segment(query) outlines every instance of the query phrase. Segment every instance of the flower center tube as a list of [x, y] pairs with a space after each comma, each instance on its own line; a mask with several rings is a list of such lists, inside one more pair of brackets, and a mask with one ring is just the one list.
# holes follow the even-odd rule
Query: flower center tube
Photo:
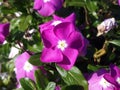
[[100, 85], [104, 88], [106, 88], [110, 86], [111, 86], [111, 84], [103, 78], [100, 80]]
[[44, 3], [46, 3], [50, 1], [51, 0], [43, 0]]
[[61, 23], [63, 22], [59, 20], [55, 20], [57, 21], [53, 21], [51, 25], [56, 26]]
[[120, 86], [120, 78], [119, 76], [116, 80], [116, 81]]
[[57, 49], [58, 48], [62, 51], [66, 50], [64, 49], [67, 48], [68, 45], [65, 40], [59, 40], [57, 45]]
[[26, 61], [23, 68], [26, 72], [31, 72], [29, 71], [33, 70], [33, 65], [32, 65], [27, 61]]

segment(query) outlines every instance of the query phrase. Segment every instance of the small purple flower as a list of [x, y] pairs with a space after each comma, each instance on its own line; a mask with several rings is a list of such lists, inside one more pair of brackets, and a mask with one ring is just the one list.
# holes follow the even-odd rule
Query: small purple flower
[[34, 71], [39, 68], [35, 67], [37, 66], [34, 66], [28, 62], [28, 61], [30, 57], [31, 56], [27, 53], [29, 52], [25, 52], [23, 53], [16, 58], [15, 63], [15, 70], [17, 81], [20, 82], [18, 81], [22, 78], [28, 78], [32, 80], [34, 80]]
[[38, 11], [39, 14], [43, 16], [48, 16], [52, 15], [55, 11], [60, 9], [61, 8], [64, 1], [65, 0], [35, 0], [34, 3], [34, 7], [33, 8]]
[[112, 64], [110, 66], [110, 72], [104, 75], [104, 78], [109, 82], [116, 86], [118, 88], [119, 88], [118, 90], [120, 90], [120, 75], [120, 70], [116, 65]]
[[4, 44], [2, 43], [6, 40], [5, 39], [9, 33], [9, 28], [10, 24], [8, 23], [4, 23], [6, 24], [0, 24], [0, 44]]
[[107, 72], [109, 71], [106, 71], [105, 69], [101, 69], [97, 71], [88, 77], [87, 76], [89, 90], [120, 90], [118, 89], [111, 83], [104, 78], [104, 75], [109, 73]]
[[73, 23], [69, 22], [65, 22], [61, 23], [53, 28], [52, 27], [52, 31], [51, 29], [44, 30], [41, 35], [42, 37], [43, 43], [44, 41], [44, 46], [45, 46], [42, 52], [41, 58], [40, 58], [42, 62], [50, 63], [51, 62], [56, 62], [58, 65], [66, 70], [70, 70], [74, 64], [76, 60], [78, 55], [84, 51], [83, 49], [86, 43], [85, 44], [85, 40], [81, 33], [76, 30], [77, 29]]

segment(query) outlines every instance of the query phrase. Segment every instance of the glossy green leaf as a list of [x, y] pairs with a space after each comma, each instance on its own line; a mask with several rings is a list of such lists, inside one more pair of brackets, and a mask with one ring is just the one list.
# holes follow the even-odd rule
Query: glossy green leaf
[[[87, 83], [87, 82], [81, 72], [77, 67], [73, 67], [71, 70], [67, 71], [64, 70], [57, 66], [57, 68], [56, 66], [57, 70], [66, 84], [69, 85], [79, 85], [84, 87], [84, 90], [88, 90]], [[63, 71], [64, 71], [64, 73], [60, 73]], [[67, 76], [66, 74], [67, 72]]]
[[49, 82], [46, 77], [40, 70], [36, 70], [34, 76], [35, 74], [35, 79], [38, 90], [44, 90], [48, 83]]
[[15, 90], [25, 90], [22, 88], [18, 88], [16, 89], [12, 89]]
[[87, 68], [92, 71], [97, 71], [99, 68], [98, 67], [94, 65], [88, 64]]
[[60, 90], [83, 90], [85, 89], [81, 86], [77, 85], [69, 85], [64, 87]]
[[30, 79], [26, 78], [22, 78], [21, 80], [20, 78], [20, 83], [23, 89], [26, 90], [36, 90], [36, 89], [33, 83]]
[[47, 90], [55, 90], [55, 88], [56, 84], [53, 82], [49, 82], [46, 88], [44, 89]]
[[0, 50], [2, 55], [3, 54], [7, 56], [8, 55], [10, 51], [10, 47], [8, 43], [7, 43], [3, 45], [0, 45]]
[[108, 42], [112, 44], [113, 44], [117, 46], [120, 46], [120, 40], [112, 40]]
[[59, 73], [62, 77], [67, 77], [67, 71], [66, 71], [58, 66], [56, 64], [56, 68]]
[[24, 31], [28, 29], [28, 27], [30, 24], [32, 20], [32, 16], [30, 15], [26, 16], [24, 16], [20, 18], [19, 29], [22, 31]]
[[33, 65], [37, 66], [41, 66], [42, 64], [42, 62], [40, 60], [40, 53], [38, 53], [33, 55], [32, 55], [29, 60], [29, 62]]

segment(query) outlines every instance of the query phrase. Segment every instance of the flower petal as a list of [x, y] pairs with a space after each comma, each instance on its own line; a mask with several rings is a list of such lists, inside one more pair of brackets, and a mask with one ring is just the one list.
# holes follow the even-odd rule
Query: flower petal
[[70, 70], [73, 66], [74, 65], [78, 55], [78, 51], [74, 49], [68, 48], [67, 47], [63, 53], [64, 55], [63, 56], [63, 60], [62, 61], [57, 63], [58, 65], [66, 70]]
[[4, 44], [3, 43], [5, 39], [5, 38], [1, 33], [0, 36], [0, 44]]
[[79, 55], [82, 56], [86, 55], [87, 51], [87, 47], [89, 44], [88, 40], [84, 38], [83, 41], [83, 46], [80, 50], [79, 48]]
[[64, 22], [60, 24], [55, 27], [54, 30], [55, 35], [60, 39], [65, 39], [69, 36], [71, 32], [75, 31], [75, 27], [72, 23], [68, 22]]
[[28, 73], [26, 71], [26, 77], [34, 81], [34, 73], [35, 69], [33, 70]]
[[82, 47], [83, 49], [84, 43], [84, 42], [82, 34], [80, 34], [80, 32], [75, 31], [73, 32], [72, 32], [68, 38], [68, 42], [70, 47], [75, 49], [80, 50]]
[[2, 34], [6, 37], [9, 33], [9, 28], [10, 24], [8, 23], [4, 23], [6, 24], [0, 24], [0, 34]]
[[75, 23], [76, 17], [75, 13], [70, 14], [67, 18], [66, 16], [65, 21], [69, 21]]
[[16, 74], [16, 78], [18, 82], [21, 78], [27, 77], [26, 76], [25, 70], [24, 72], [22, 67], [21, 69], [17, 69]]
[[24, 64], [30, 57], [30, 55], [26, 52], [23, 53], [19, 56], [16, 58], [15, 62], [15, 66], [18, 70], [22, 68], [23, 68]]
[[44, 4], [41, 9], [38, 10], [38, 14], [39, 13], [43, 16], [49, 16], [54, 13], [55, 9], [53, 5], [50, 5], [52, 4], [48, 2]]
[[106, 73], [103, 77], [104, 77], [104, 79], [108, 81], [108, 82], [112, 84], [117, 85], [116, 81], [115, 80], [110, 74]]
[[118, 0], [118, 4], [120, 5], [120, 0]]
[[49, 63], [50, 62], [59, 62], [63, 60], [63, 56], [60, 50], [58, 49], [44, 48], [42, 52], [40, 60], [43, 62]]
[[48, 48], [53, 47], [56, 45], [57, 45], [57, 41], [58, 41], [57, 37], [54, 35], [53, 30], [49, 29], [50, 30], [44, 30], [41, 35], [44, 45], [44, 46]]
[[41, 9], [42, 5], [44, 4], [43, 1], [44, 0], [35, 0], [34, 3], [34, 4], [33, 8], [37, 10]]
[[114, 78], [120, 77], [120, 70], [116, 65], [112, 64], [110, 66], [111, 76]]
[[39, 30], [41, 34], [44, 30], [46, 30], [51, 29], [52, 31], [53, 27], [53, 26], [50, 24], [54, 21], [52, 20], [47, 22], [43, 24], [42, 24], [39, 26], [40, 30]]
[[60, 9], [62, 6], [63, 0], [52, 0], [49, 2], [53, 5], [55, 5], [53, 6], [57, 9]]
[[63, 20], [65, 19], [54, 14], [53, 15], [53, 19], [56, 20]]
[[94, 84], [95, 83], [99, 81], [101, 80], [99, 79], [103, 78], [103, 75], [108, 72], [104, 69], [101, 69], [97, 71], [92, 74], [91, 75], [87, 77], [88, 83]]

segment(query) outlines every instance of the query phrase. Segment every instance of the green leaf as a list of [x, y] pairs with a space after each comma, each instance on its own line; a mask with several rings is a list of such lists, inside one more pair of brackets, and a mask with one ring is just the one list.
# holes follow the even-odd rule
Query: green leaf
[[33, 83], [30, 79], [22, 78], [21, 80], [20, 78], [20, 83], [23, 89], [26, 90], [36, 90], [36, 89]]
[[[77, 67], [73, 67], [71, 70], [68, 71], [66, 71], [57, 66], [56, 68], [57, 68], [57, 70], [59, 73], [64, 81], [67, 85], [79, 85], [84, 87], [84, 90], [88, 90], [87, 82], [81, 72]], [[64, 71], [64, 73], [61, 73], [62, 71]], [[67, 75], [65, 73], [67, 73]], [[65, 74], [65, 75], [64, 74]]]
[[67, 76], [67, 72], [63, 69], [59, 67], [56, 65], [56, 68], [59, 73], [62, 77], [66, 77]]
[[6, 55], [6, 56], [9, 55], [10, 49], [10, 47], [8, 43], [7, 43], [3, 45], [0, 45], [0, 48], [1, 54]]
[[92, 71], [97, 71], [99, 68], [98, 67], [94, 65], [88, 64], [88, 67], [87, 68]]
[[48, 81], [44, 74], [39, 70], [36, 70], [34, 76], [35, 74], [35, 79], [38, 90], [44, 90], [48, 83]]
[[29, 62], [33, 65], [37, 66], [41, 66], [42, 64], [40, 61], [40, 53], [39, 53], [32, 55], [29, 60]]
[[97, 20], [98, 18], [96, 11], [98, 10], [98, 3], [96, 1], [86, 0], [86, 4], [85, 2], [87, 9], [88, 9], [90, 14], [92, 14]]
[[9, 60], [8, 56], [10, 51], [10, 45], [7, 43], [3, 45], [0, 45], [0, 62], [4, 62]]
[[85, 89], [81, 86], [77, 85], [69, 85], [64, 87], [60, 90], [83, 90]]
[[22, 88], [18, 88], [16, 89], [12, 89], [15, 90], [25, 90]]
[[86, 6], [89, 11], [91, 12], [95, 12], [98, 8], [97, 2], [96, 1], [92, 1], [88, 0], [86, 2]]
[[89, 71], [95, 71], [93, 72], [100, 70], [98, 69], [107, 68], [107, 66], [105, 66], [101, 65], [103, 66], [97, 65], [88, 64], [88, 67], [87, 67]]
[[113, 44], [117, 46], [120, 46], [120, 40], [112, 40], [108, 42], [112, 44]]
[[55, 90], [55, 88], [56, 84], [53, 82], [49, 82], [46, 88], [44, 89], [47, 90]]
[[107, 60], [111, 61], [115, 59], [116, 55], [115, 53], [111, 53], [109, 56], [109, 59]]
[[85, 6], [85, 3], [83, 2], [77, 1], [74, 1], [70, 2], [66, 2], [66, 5], [69, 6], [80, 6], [78, 7], [83, 6], [81, 7]]
[[28, 27], [32, 20], [32, 16], [30, 15], [26, 16], [24, 16], [20, 18], [19, 29], [22, 31], [26, 31], [24, 30], [28, 29]]

